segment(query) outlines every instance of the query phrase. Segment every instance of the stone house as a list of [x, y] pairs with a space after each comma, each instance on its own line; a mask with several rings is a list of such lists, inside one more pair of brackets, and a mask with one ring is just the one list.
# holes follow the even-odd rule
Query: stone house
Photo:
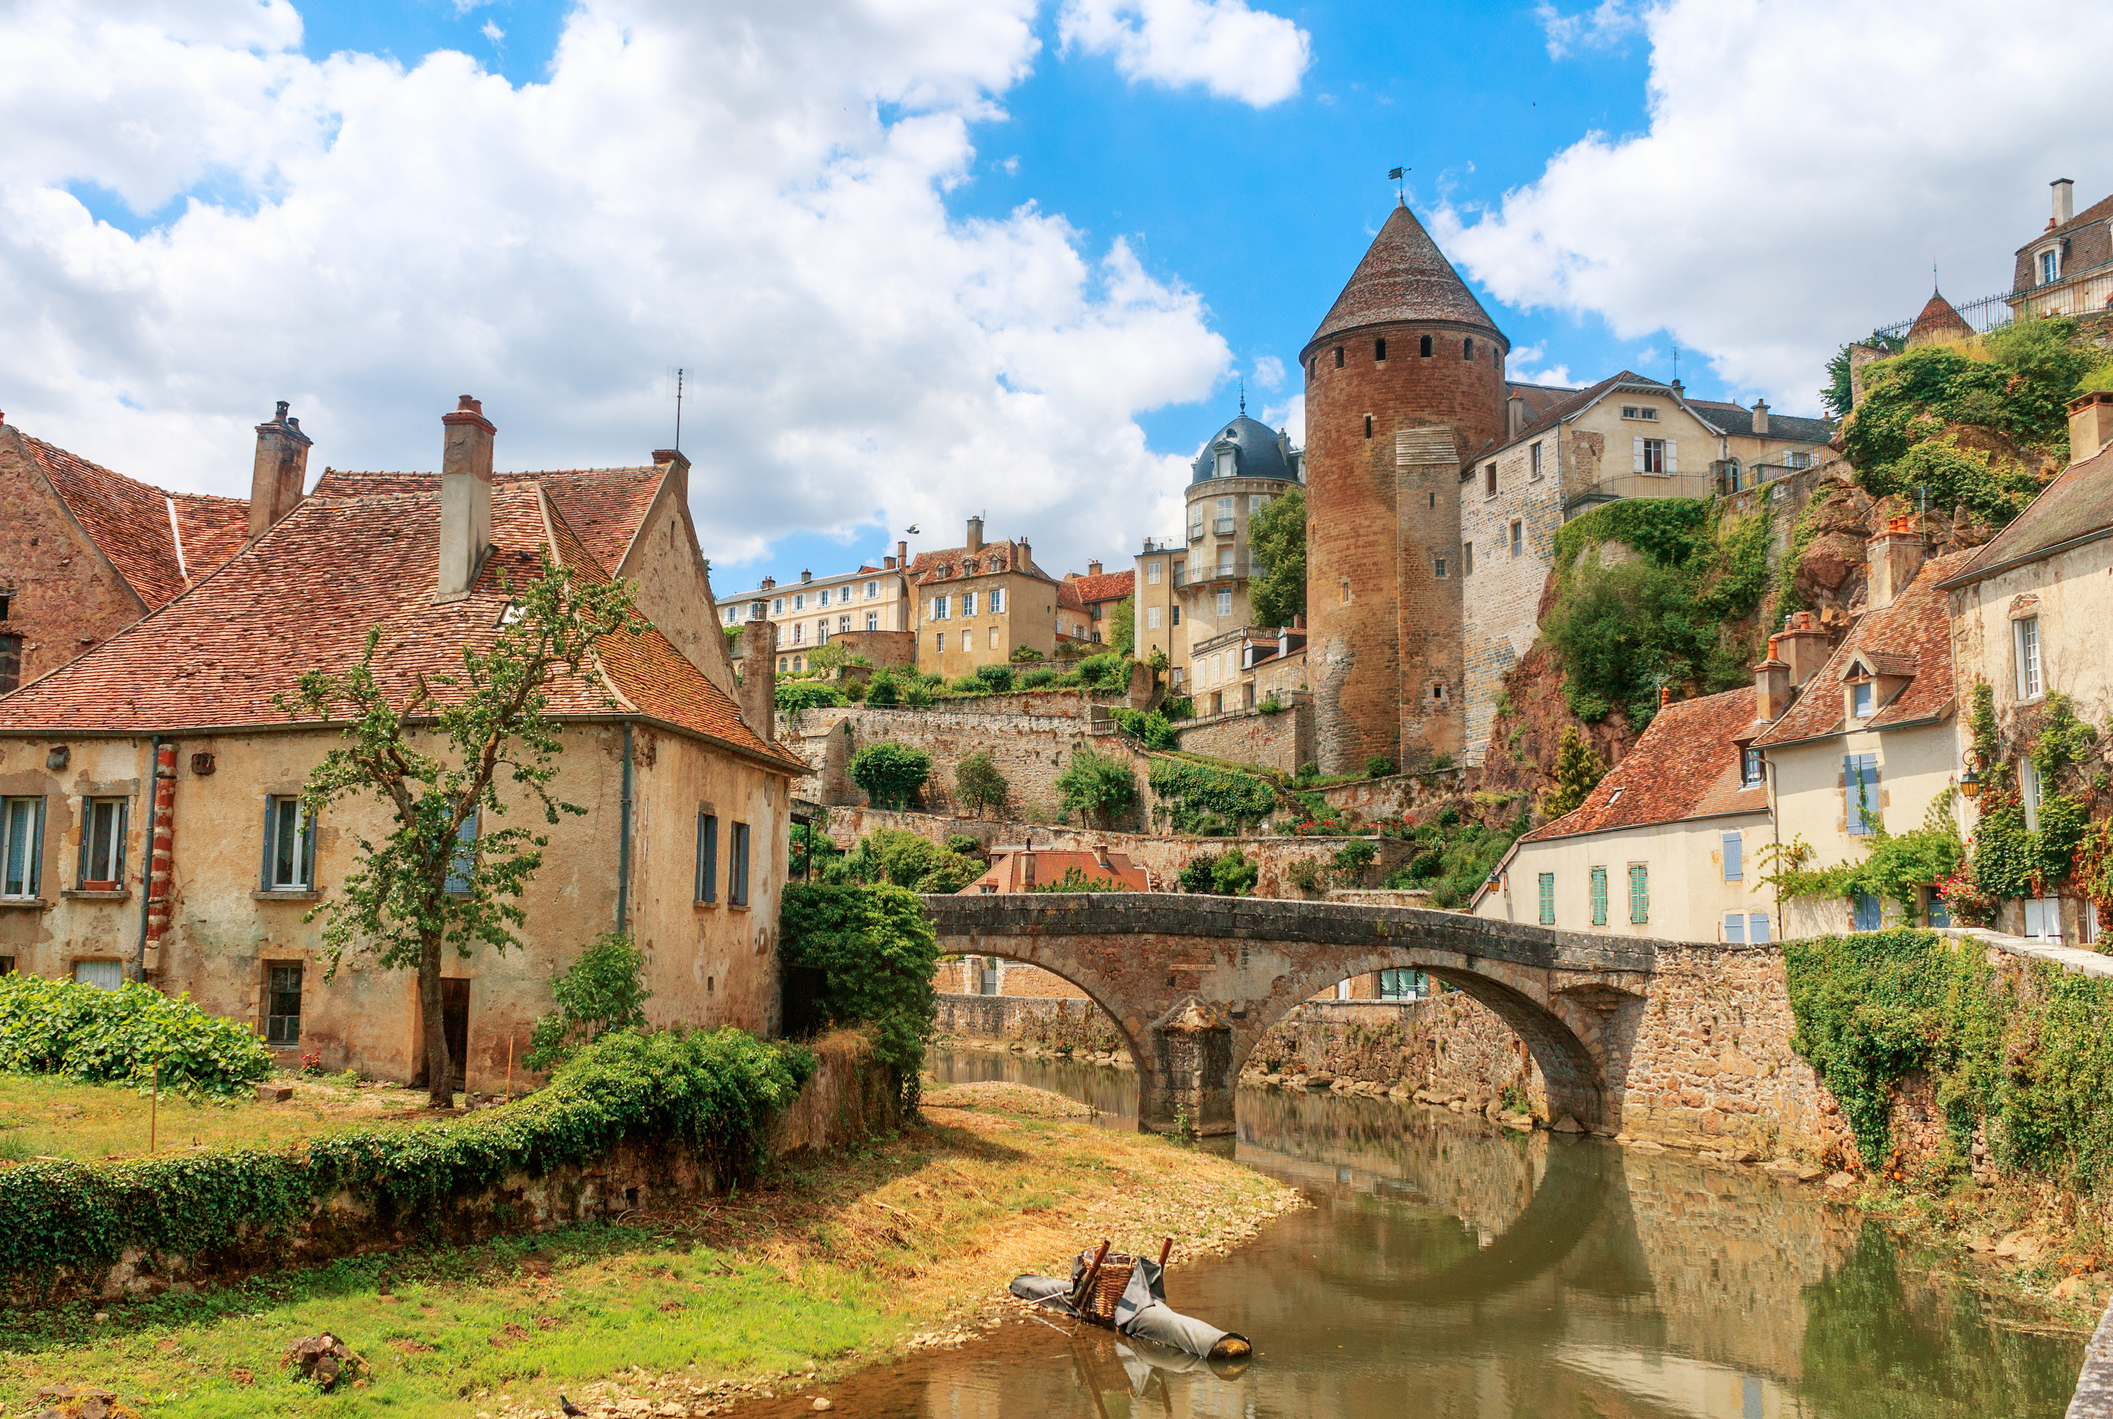
[[[1958, 733], [1963, 696], [1953, 652], [1949, 599], [1942, 585], [1976, 554], [1966, 550], [1925, 562], [1926, 543], [1910, 518], [1898, 518], [1869, 542], [1868, 607], [1816, 671], [1805, 671], [1826, 636], [1807, 619], [1772, 641], [1772, 655], [1757, 668], [1758, 717], [1770, 723], [1749, 742], [1765, 763], [1776, 836], [1784, 844], [1801, 842], [1813, 850], [1810, 866], [1822, 868], [1862, 858], [1875, 825], [1895, 834], [1919, 828], [1943, 792], [1957, 784], [1961, 767]], [[1835, 898], [1799, 898], [1780, 903], [1784, 935], [1800, 937], [1894, 924], [1899, 907], [1862, 895], [1851, 903]], [[1945, 925], [1949, 920], [1931, 886], [1923, 891], [1916, 924]]]
[[[2068, 695], [2081, 719], [2101, 725], [2113, 714], [2113, 664], [2100, 637], [2113, 622], [2113, 543], [2113, 393], [2093, 391], [2071, 404], [2071, 464], [2026, 510], [1941, 583], [1949, 598], [1953, 653], [1962, 687], [1985, 679], [1993, 689], [1998, 722], [2009, 728], [2036, 716], [2052, 694]], [[2075, 896], [2003, 903], [1997, 929], [2015, 934], [2089, 944], [2098, 940], [2100, 924], [2090, 903]], [[1971, 748], [1971, 735], [1962, 715], [1957, 746], [1962, 754]], [[2027, 803], [2036, 809], [2038, 788], [2028, 776]], [[1963, 806], [1970, 827], [1976, 813], [1973, 802]]]
[[868, 655], [875, 665], [906, 663], [892, 640], [913, 631], [913, 611], [906, 572], [907, 544], [898, 541], [896, 555], [883, 557], [881, 565], [863, 564], [854, 571], [821, 577], [803, 570], [798, 583], [781, 587], [769, 577], [756, 589], [725, 597], [720, 614], [722, 632], [739, 629], [759, 605], [774, 631], [779, 674], [806, 670], [806, 657], [817, 648], [847, 634], [861, 639], [845, 647]]
[[2113, 195], [2078, 213], [2074, 209], [2074, 183], [2067, 178], [2052, 181], [2052, 213], [2045, 229], [2016, 250], [2013, 284], [2008, 303], [2016, 318], [2055, 316], [2081, 317], [2098, 314], [2113, 306]]
[[0, 695], [50, 672], [161, 606], [235, 555], [250, 534], [251, 506], [238, 499], [170, 492], [135, 481], [0, 422], [0, 502], [9, 514], [0, 530]]
[[[392, 821], [373, 800], [348, 800], [311, 821], [295, 797], [339, 735], [338, 727], [293, 721], [272, 703], [308, 667], [341, 668], [355, 661], [369, 627], [384, 627], [384, 685], [457, 666], [462, 647], [489, 642], [511, 605], [500, 575], [531, 576], [546, 555], [595, 580], [610, 575], [550, 486], [491, 475], [492, 426], [470, 399], [446, 416], [443, 473], [417, 486], [275, 505], [276, 520], [215, 573], [79, 659], [0, 701], [0, 965], [107, 985], [138, 977], [253, 1027], [287, 1058], [313, 1051], [326, 1066], [408, 1081], [423, 1067], [414, 974], [383, 969], [356, 947], [331, 974], [318, 923], [304, 920], [356, 863], [358, 838], [379, 839]], [[790, 786], [803, 764], [744, 723], [732, 697], [656, 626], [601, 646], [589, 673], [554, 681], [548, 693], [564, 749], [552, 793], [589, 811], [549, 826], [544, 864], [523, 896], [525, 950], [447, 957], [443, 1020], [471, 1090], [496, 1088], [534, 1019], [550, 1009], [550, 979], [601, 931], [630, 930], [646, 954], [654, 1024], [735, 1024], [766, 1034], [778, 1027], [776, 919], [788, 848]], [[284, 447], [291, 428], [266, 426], [259, 440]], [[608, 530], [604, 546], [633, 542]]]
[[1738, 742], [1756, 718], [1756, 690], [1745, 687], [1663, 706], [1628, 755], [1606, 775], [1576, 810], [1520, 838], [1470, 903], [1475, 916], [1593, 932], [1685, 941], [1763, 942], [1778, 939], [1771, 895], [1760, 886], [1759, 850], [1772, 839], [1769, 803], [1758, 760]]
[[[912, 628], [918, 633], [917, 668], [950, 679], [972, 674], [979, 665], [1010, 663], [1014, 650], [1030, 648], [1047, 661], [1057, 658], [1060, 639], [1083, 645], [1084, 606], [1074, 599], [1060, 611], [1060, 583], [1036, 566], [1026, 538], [986, 544], [981, 516], [967, 519], [965, 543], [959, 547], [919, 553], [907, 569], [912, 591]], [[1060, 621], [1072, 629], [1060, 635]]]
[[1086, 574], [1067, 573], [1063, 581], [1075, 603], [1082, 609], [1086, 640], [1096, 648], [1095, 653], [1104, 650], [1133, 654], [1133, 645], [1115, 645], [1112, 641], [1112, 623], [1117, 607], [1134, 592], [1136, 576], [1133, 570], [1106, 574], [1100, 561], [1090, 561]]
[[[1090, 881], [1110, 881], [1120, 884], [1112, 890], [1143, 892], [1154, 890], [1148, 872], [1126, 854], [1101, 843], [1090, 849], [1037, 849], [1030, 843], [1015, 847], [992, 846], [990, 868], [961, 891], [961, 895], [1033, 892], [1037, 886], [1060, 882], [1073, 870]], [[933, 984], [939, 993], [1086, 1000], [1086, 993], [1065, 979], [1029, 963], [991, 956], [970, 955], [939, 963]]]

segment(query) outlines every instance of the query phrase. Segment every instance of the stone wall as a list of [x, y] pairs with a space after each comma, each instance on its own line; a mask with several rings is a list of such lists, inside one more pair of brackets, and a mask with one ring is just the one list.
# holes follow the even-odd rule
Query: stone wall
[[1235, 845], [1260, 868], [1253, 897], [1300, 899], [1302, 895], [1289, 878], [1294, 865], [1310, 861], [1323, 870], [1345, 843], [1369, 842], [1378, 849], [1374, 864], [1365, 870], [1365, 879], [1379, 881], [1406, 859], [1410, 846], [1400, 839], [1371, 837], [1314, 837], [1204, 838], [1176, 835], [1150, 835], [917, 813], [898, 813], [868, 808], [836, 806], [829, 808], [826, 830], [834, 843], [847, 849], [876, 828], [902, 828], [941, 843], [958, 833], [972, 836], [985, 846], [1019, 845], [1030, 833], [1036, 848], [1087, 850], [1103, 844], [1128, 856], [1146, 870], [1154, 891], [1178, 891], [1178, 873], [1193, 857], [1218, 854]]
[[1288, 706], [1270, 714], [1257, 709], [1241, 709], [1176, 725], [1178, 745], [1183, 751], [1275, 770], [1293, 776], [1316, 755], [1311, 695], [1294, 694]]
[[983, 976], [987, 972], [993, 976], [991, 997], [1016, 997], [1086, 999], [1084, 992], [1062, 978], [1038, 967], [1004, 958], [969, 955], [941, 961], [934, 972], [934, 989], [942, 994], [983, 995]]
[[982, 1040], [1029, 1043], [1048, 1048], [1068, 1047], [1076, 1051], [1128, 1053], [1111, 1019], [1090, 1001], [1035, 997], [940, 993], [935, 1031], [940, 1035]]
[[1390, 775], [1335, 784], [1313, 790], [1334, 809], [1355, 811], [1362, 822], [1390, 817], [1410, 818], [1474, 791], [1480, 780], [1474, 769], [1457, 768], [1446, 771]]
[[1446, 991], [1422, 1000], [1399, 1002], [1306, 1001], [1272, 1027], [1248, 1058], [1249, 1077], [1320, 1077], [1436, 1096], [1438, 1102], [1457, 1100], [1468, 1110], [1480, 1111], [1517, 1085], [1538, 1114], [1546, 1115], [1546, 1090], [1521, 1040], [1495, 1014], [1458, 991]]
[[[1463, 610], [1463, 687], [1466, 745], [1463, 762], [1473, 765], [1482, 761], [1504, 676], [1528, 651], [1537, 637], [1539, 608], [1553, 558], [1554, 534], [1563, 521], [1564, 480], [1557, 474], [1560, 425], [1539, 439], [1512, 446], [1495, 459], [1497, 491], [1490, 493], [1485, 463], [1459, 485]], [[1517, 551], [1512, 550], [1511, 524], [1519, 524]]]

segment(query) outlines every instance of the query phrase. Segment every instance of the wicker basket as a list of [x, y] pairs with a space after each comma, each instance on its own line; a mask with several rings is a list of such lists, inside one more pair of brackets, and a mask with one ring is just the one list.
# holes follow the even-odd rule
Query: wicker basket
[[1082, 1309], [1087, 1319], [1109, 1325], [1114, 1323], [1116, 1305], [1129, 1283], [1137, 1258], [1132, 1255], [1110, 1253], [1104, 1258], [1091, 1295], [1085, 1299]]

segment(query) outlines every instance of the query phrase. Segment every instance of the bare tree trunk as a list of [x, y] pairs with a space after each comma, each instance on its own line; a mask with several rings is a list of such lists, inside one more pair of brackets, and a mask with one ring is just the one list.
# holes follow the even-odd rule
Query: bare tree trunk
[[430, 1107], [448, 1109], [453, 1108], [452, 1066], [446, 1037], [441, 988], [441, 941], [438, 933], [422, 934], [418, 976], [418, 990], [423, 1023], [424, 1047]]

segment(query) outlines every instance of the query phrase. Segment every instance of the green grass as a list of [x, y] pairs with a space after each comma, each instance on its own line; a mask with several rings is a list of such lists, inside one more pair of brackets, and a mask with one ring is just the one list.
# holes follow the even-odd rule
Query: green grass
[[281, 1074], [274, 1082], [293, 1084], [296, 1095], [284, 1104], [262, 1104], [251, 1098], [222, 1104], [163, 1094], [156, 1108], [147, 1095], [125, 1086], [88, 1084], [55, 1075], [0, 1075], [0, 1161], [19, 1162], [40, 1156], [85, 1161], [146, 1154], [149, 1145], [150, 1111], [156, 1114], [153, 1131], [159, 1152], [204, 1147], [247, 1146], [273, 1148], [356, 1125], [370, 1125], [409, 1115], [425, 1105], [424, 1091], [369, 1083], [354, 1086], [339, 1079], [312, 1080]]

